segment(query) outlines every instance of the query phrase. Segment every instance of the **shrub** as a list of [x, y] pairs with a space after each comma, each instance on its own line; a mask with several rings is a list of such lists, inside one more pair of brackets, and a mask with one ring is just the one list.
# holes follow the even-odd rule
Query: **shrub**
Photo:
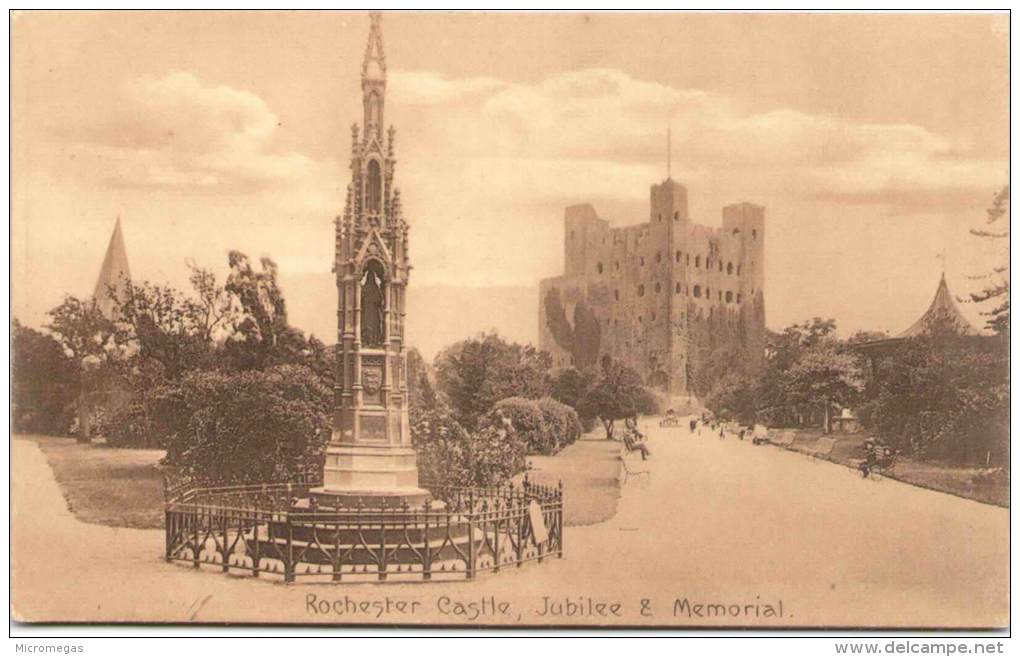
[[500, 422], [498, 415], [500, 413], [510, 421], [514, 431], [524, 443], [528, 454], [550, 455], [556, 452], [558, 447], [556, 434], [547, 423], [546, 417], [535, 400], [518, 397], [512, 397], [502, 400], [495, 404], [487, 417], [488, 426], [499, 426]]
[[332, 393], [311, 370], [303, 366], [283, 365], [262, 371], [226, 372], [189, 372], [178, 381], [160, 387], [154, 393], [152, 422], [156, 431], [166, 436], [167, 455], [164, 462], [179, 469], [181, 474], [210, 482], [225, 483], [249, 483], [292, 479], [298, 474], [321, 467], [325, 447], [330, 437], [330, 416]]
[[526, 450], [523, 442], [515, 432], [492, 426], [471, 434], [463, 428], [448, 409], [440, 407], [435, 409], [422, 409], [413, 413], [411, 419], [411, 431], [418, 462], [419, 473], [423, 481], [452, 486], [490, 486], [502, 484], [526, 467]]
[[547, 397], [537, 401], [536, 405], [542, 413], [547, 427], [557, 446], [556, 451], [575, 442], [582, 433], [582, 426], [577, 412], [569, 406]]

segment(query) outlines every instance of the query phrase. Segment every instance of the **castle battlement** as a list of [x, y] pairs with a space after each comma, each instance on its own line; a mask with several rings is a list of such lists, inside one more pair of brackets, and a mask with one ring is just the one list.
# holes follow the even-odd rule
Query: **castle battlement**
[[676, 393], [693, 392], [704, 394], [712, 381], [712, 359], [735, 357], [751, 371], [761, 366], [764, 343], [764, 207], [743, 201], [722, 208], [722, 226], [710, 227], [689, 221], [687, 188], [670, 178], [650, 188], [649, 219], [643, 223], [614, 228], [588, 203], [566, 207], [564, 218], [564, 275], [540, 281], [540, 347], [551, 354], [556, 366], [590, 367], [606, 354], [635, 368], [648, 384]]

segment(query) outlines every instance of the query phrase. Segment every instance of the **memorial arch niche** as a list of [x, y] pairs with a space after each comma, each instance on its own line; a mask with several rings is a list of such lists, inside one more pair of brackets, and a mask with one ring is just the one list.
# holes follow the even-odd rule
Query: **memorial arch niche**
[[368, 162], [368, 167], [366, 189], [366, 208], [369, 213], [378, 213], [380, 209], [381, 185], [381, 171], [380, 166], [377, 160], [373, 159]]
[[362, 346], [368, 348], [379, 348], [383, 346], [386, 340], [385, 323], [387, 312], [386, 295], [387, 287], [384, 268], [378, 260], [370, 259], [366, 261], [360, 281], [360, 294], [361, 320], [360, 333]]

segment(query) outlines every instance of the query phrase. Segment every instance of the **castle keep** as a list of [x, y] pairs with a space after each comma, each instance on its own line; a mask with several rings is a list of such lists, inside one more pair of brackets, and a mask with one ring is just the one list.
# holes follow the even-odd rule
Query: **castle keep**
[[607, 356], [635, 368], [649, 385], [677, 394], [705, 394], [718, 377], [729, 371], [752, 373], [762, 366], [764, 352], [764, 207], [742, 202], [723, 207], [721, 228], [694, 224], [688, 215], [687, 188], [671, 179], [651, 187], [649, 222], [614, 229], [589, 204], [573, 205], [565, 210], [565, 274], [540, 281], [539, 330], [541, 348], [551, 353], [555, 367], [591, 367]]

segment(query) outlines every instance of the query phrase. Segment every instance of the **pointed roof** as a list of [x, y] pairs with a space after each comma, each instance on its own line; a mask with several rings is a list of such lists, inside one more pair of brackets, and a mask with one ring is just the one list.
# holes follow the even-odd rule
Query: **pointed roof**
[[371, 25], [362, 68], [362, 79], [386, 80], [386, 65], [381, 30], [381, 12], [373, 11], [370, 15]]
[[958, 334], [969, 336], [976, 336], [980, 334], [961, 313], [948, 289], [944, 273], [943, 272], [935, 296], [927, 311], [912, 325], [897, 337], [902, 338], [913, 337], [928, 333], [935, 322], [946, 322], [956, 327]]
[[110, 292], [110, 288], [119, 289], [125, 282], [130, 280], [130, 274], [125, 245], [121, 228], [119, 215], [110, 239], [96, 284], [93, 296], [102, 313], [109, 318], [112, 318], [114, 307], [114, 299]]

